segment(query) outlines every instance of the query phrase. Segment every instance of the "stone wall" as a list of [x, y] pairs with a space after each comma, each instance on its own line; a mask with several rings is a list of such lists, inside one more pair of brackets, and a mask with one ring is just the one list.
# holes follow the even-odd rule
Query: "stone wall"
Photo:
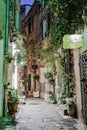
[[79, 58], [80, 52], [79, 54], [79, 49], [75, 49], [73, 50], [74, 58], [74, 67], [75, 77], [76, 89], [75, 87], [76, 91], [76, 100], [77, 106], [78, 118], [82, 120], [82, 117], [81, 108], [82, 110], [81, 105], [81, 93], [80, 80], [80, 73], [79, 62]]
[[[28, 60], [27, 65], [27, 78], [29, 73], [31, 74], [31, 91], [33, 91], [34, 83], [33, 76], [35, 73], [33, 69], [32, 70], [32, 65], [36, 64], [37, 66], [38, 64], [38, 69], [36, 70], [36, 74], [42, 75], [41, 68], [42, 67], [46, 68], [45, 67], [45, 64], [41, 66], [42, 62], [43, 61], [38, 62], [39, 54], [39, 50], [44, 47], [46, 46], [48, 38], [46, 36], [45, 39], [41, 39], [40, 35], [41, 33], [41, 28], [40, 28], [41, 26], [40, 25], [42, 21], [43, 17], [45, 17], [46, 13], [46, 11], [48, 8], [46, 7], [42, 10], [40, 5], [35, 3], [34, 4], [31, 9], [27, 16], [24, 20], [23, 23], [23, 27], [26, 33], [26, 45], [28, 57], [27, 62]], [[36, 81], [36, 86], [38, 87], [43, 86], [43, 81], [42, 83], [43, 77], [41, 76], [39, 80], [40, 81]], [[29, 31], [30, 27], [29, 29], [29, 24], [31, 24], [32, 22], [32, 27], [30, 31], [29, 33]], [[44, 92], [41, 92], [41, 97], [44, 98]], [[45, 80], [44, 81], [45, 83]]]

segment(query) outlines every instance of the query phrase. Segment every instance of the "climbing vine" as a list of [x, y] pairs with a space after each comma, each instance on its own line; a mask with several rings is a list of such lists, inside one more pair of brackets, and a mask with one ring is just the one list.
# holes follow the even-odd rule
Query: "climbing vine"
[[25, 66], [27, 61], [27, 53], [24, 43], [25, 36], [23, 34], [19, 34], [18, 33], [17, 38], [15, 42], [16, 46], [17, 46], [17, 50], [18, 50], [16, 55], [17, 57], [16, 56], [17, 63], [23, 66]]
[[56, 47], [54, 48], [58, 48], [62, 43], [63, 36], [66, 34], [73, 34], [78, 30], [83, 27], [83, 22], [82, 18], [83, 10], [87, 3], [85, 0], [80, 0], [82, 1], [76, 0], [61, 0], [63, 1], [59, 0], [45, 0], [45, 1], [48, 5], [50, 9], [51, 23], [50, 31], [51, 37], [50, 43], [54, 46]]
[[14, 14], [14, 4], [13, 0], [10, 0], [9, 3], [9, 35], [13, 35], [11, 34], [13, 33], [15, 29], [14, 22], [15, 24], [14, 17], [15, 17]]
[[17, 63], [24, 66], [25, 65], [26, 65], [27, 58], [26, 60], [27, 56], [27, 54], [26, 49], [24, 43], [25, 36], [22, 34], [21, 34], [17, 31], [16, 30], [16, 26], [15, 28], [16, 24], [15, 21], [16, 23], [15, 19], [16, 15], [15, 13], [17, 9], [18, 10], [19, 9], [17, 4], [16, 1], [10, 0], [9, 1], [9, 32], [10, 42], [14, 42], [16, 44], [17, 50], [20, 52], [17, 52], [16, 57]]
[[84, 7], [87, 5], [87, 2], [84, 0], [67, 0], [69, 1], [65, 0], [45, 0], [46, 4], [49, 6], [50, 14], [51, 25], [50, 28], [50, 35], [51, 35], [48, 45], [47, 43], [47, 48], [42, 51], [43, 55], [44, 55], [45, 59], [52, 61], [56, 61], [52, 59], [54, 59], [54, 53], [56, 53], [58, 49], [62, 47], [63, 40], [63, 36], [66, 34], [73, 34], [77, 32], [82, 28], [83, 28], [84, 22], [83, 24], [82, 16]]
[[73, 34], [78, 30], [83, 27], [83, 22], [82, 18], [83, 10], [85, 6], [86, 4], [87, 6], [87, 2], [84, 0], [78, 1], [80, 0], [61, 0], [63, 1], [59, 0], [48, 0], [48, 2], [50, 9], [51, 16], [53, 17], [52, 21], [51, 34], [51, 44], [55, 45], [56, 43], [58, 47], [61, 43], [62, 45], [62, 39], [65, 34]]

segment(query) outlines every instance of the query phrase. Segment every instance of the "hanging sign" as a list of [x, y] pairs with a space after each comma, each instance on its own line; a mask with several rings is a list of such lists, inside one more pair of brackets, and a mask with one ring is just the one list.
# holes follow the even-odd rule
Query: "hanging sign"
[[82, 35], [80, 34], [73, 34], [71, 35], [65, 35], [63, 38], [63, 48], [66, 49], [74, 49], [82, 47]]

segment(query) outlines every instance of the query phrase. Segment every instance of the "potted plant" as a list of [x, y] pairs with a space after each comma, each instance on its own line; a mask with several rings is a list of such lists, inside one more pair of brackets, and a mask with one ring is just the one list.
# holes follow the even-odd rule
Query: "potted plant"
[[74, 101], [69, 101], [67, 104], [68, 108], [67, 113], [68, 111], [69, 116], [74, 116], [76, 111], [76, 103], [75, 105]]
[[44, 77], [49, 80], [52, 80], [53, 78], [53, 77], [52, 73], [48, 72], [46, 72], [45, 74], [44, 72]]
[[38, 74], [36, 75], [34, 75], [33, 78], [38, 80], [40, 77]]
[[16, 112], [17, 112], [18, 108], [19, 100], [18, 95], [17, 97], [13, 97], [12, 96], [11, 101], [13, 104], [13, 111]]
[[60, 94], [59, 99], [60, 104], [66, 104], [65, 95], [61, 95]]
[[54, 93], [52, 93], [50, 97], [50, 102], [54, 104], [57, 103], [56, 100], [56, 94]]
[[8, 113], [11, 115], [15, 113], [16, 112], [17, 112], [19, 102], [18, 93], [16, 89], [14, 88], [8, 88], [7, 92], [8, 91], [7, 99], [9, 100], [7, 101], [8, 107]]
[[70, 102], [68, 101], [73, 101], [73, 92], [72, 91], [68, 91], [67, 93], [66, 91], [66, 103]]
[[13, 57], [11, 52], [6, 52], [5, 57], [9, 64], [13, 59], [14, 61], [14, 55]]

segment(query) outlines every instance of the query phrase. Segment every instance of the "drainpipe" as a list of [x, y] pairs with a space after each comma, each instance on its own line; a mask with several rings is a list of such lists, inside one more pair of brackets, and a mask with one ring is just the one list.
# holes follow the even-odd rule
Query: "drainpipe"
[[[6, 18], [5, 31], [6, 29], [5, 34], [5, 54], [8, 50], [8, 37], [9, 35], [8, 34], [9, 30], [8, 32], [9, 28], [9, 0], [6, 0]], [[3, 116], [7, 115], [6, 114], [6, 93], [5, 86], [6, 88], [5, 78], [4, 80], [4, 93], [3, 106]], [[5, 73], [7, 71], [8, 67], [7, 68], [8, 64], [7, 65], [5, 61], [4, 64], [4, 76], [8, 77], [7, 76]]]
[[8, 50], [8, 35], [9, 23], [9, 18], [8, 20], [9, 16], [9, 0], [6, 0], [6, 30], [5, 43], [5, 52], [9, 51]]

